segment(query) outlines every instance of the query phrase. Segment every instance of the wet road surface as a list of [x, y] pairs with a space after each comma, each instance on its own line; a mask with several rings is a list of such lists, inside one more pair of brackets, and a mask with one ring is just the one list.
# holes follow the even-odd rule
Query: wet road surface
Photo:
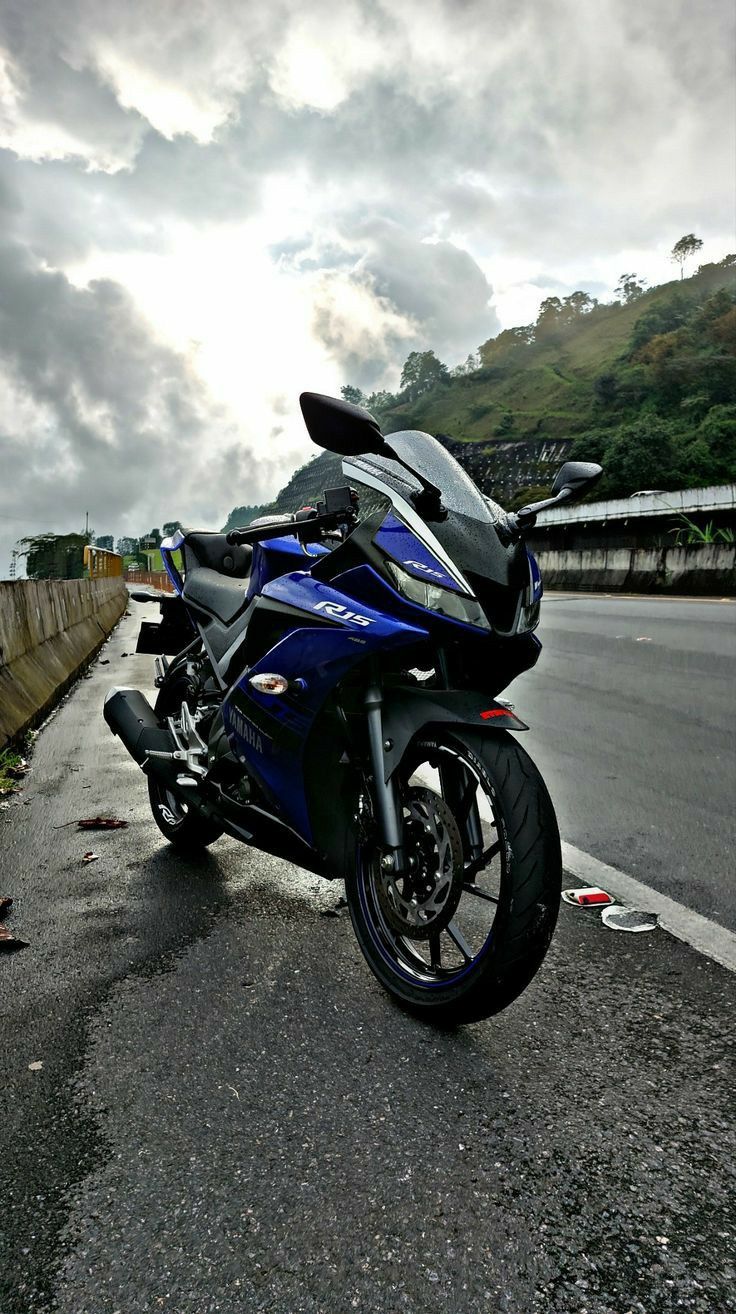
[[544, 646], [537, 667], [512, 686], [510, 696], [531, 728], [523, 743], [539, 766], [552, 794], [565, 840], [734, 931], [736, 925], [736, 601], [553, 595], [544, 598], [539, 636]]
[[[332, 917], [341, 889], [224, 839], [196, 863], [176, 857], [150, 821], [144, 779], [100, 719], [103, 694], [113, 682], [149, 686], [152, 659], [120, 656], [134, 647], [140, 609], [114, 633], [90, 679], [83, 680], [39, 737], [24, 794], [0, 815], [0, 892], [16, 898], [12, 925], [31, 947], [0, 959], [0, 1309], [3, 1314], [92, 1314], [374, 1311], [540, 1314], [721, 1314], [734, 1306], [733, 1084], [728, 1065], [736, 994], [733, 975], [663, 933], [629, 936], [605, 930], [596, 914], [565, 907], [547, 962], [525, 995], [501, 1016], [472, 1028], [444, 1032], [417, 1022], [391, 1005], [362, 962], [346, 913]], [[100, 812], [126, 818], [128, 830], [89, 835], [65, 823]], [[92, 847], [100, 861], [82, 866], [81, 856]]]

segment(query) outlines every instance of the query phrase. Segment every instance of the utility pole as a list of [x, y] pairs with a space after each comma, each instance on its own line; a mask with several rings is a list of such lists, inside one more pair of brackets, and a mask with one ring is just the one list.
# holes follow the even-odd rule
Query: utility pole
[[87, 510], [85, 514], [86, 515], [85, 530], [85, 538], [86, 542], [89, 542], [89, 513]]

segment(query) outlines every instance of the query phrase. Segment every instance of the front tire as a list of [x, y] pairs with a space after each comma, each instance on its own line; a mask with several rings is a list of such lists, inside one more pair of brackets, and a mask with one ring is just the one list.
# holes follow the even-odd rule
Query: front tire
[[[359, 845], [355, 871], [346, 882], [346, 892], [356, 937], [368, 964], [383, 987], [404, 1006], [425, 1017], [446, 1024], [475, 1022], [501, 1011], [522, 993], [539, 969], [549, 946], [559, 910], [561, 883], [561, 855], [559, 834], [553, 806], [538, 769], [517, 742], [506, 733], [480, 734], [460, 728], [455, 733], [423, 742], [421, 735], [402, 764], [399, 788], [407, 816], [418, 785], [427, 785], [427, 772], [434, 772], [435, 794], [443, 797], [436, 810], [435, 822], [447, 813], [447, 802], [451, 798], [464, 843], [460, 898], [448, 900], [445, 918], [437, 914], [436, 931], [430, 934], [432, 911], [417, 936], [408, 920], [402, 927], [397, 914], [409, 906], [405, 896], [394, 894], [393, 904], [387, 902], [386, 885], [375, 845]], [[469, 810], [480, 803], [484, 857], [470, 860], [467, 838]], [[445, 827], [444, 849], [451, 840], [452, 828]]]

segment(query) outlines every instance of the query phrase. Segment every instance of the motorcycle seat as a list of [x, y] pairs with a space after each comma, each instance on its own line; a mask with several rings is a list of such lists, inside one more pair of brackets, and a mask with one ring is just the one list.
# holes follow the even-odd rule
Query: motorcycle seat
[[185, 571], [189, 573], [204, 567], [230, 577], [244, 579], [248, 577], [251, 567], [253, 548], [249, 545], [232, 545], [228, 543], [226, 534], [206, 531], [186, 531], [182, 548]]
[[213, 616], [229, 626], [247, 605], [248, 580], [227, 578], [218, 571], [204, 566], [199, 566], [187, 573], [182, 592], [183, 601], [209, 616]]

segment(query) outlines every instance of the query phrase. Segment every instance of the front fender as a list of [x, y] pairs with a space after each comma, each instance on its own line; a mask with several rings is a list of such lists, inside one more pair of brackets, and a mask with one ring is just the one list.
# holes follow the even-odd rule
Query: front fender
[[530, 728], [507, 707], [483, 694], [461, 690], [428, 690], [407, 686], [385, 688], [382, 712], [385, 780], [389, 780], [400, 763], [409, 744], [416, 734], [427, 726], [439, 724], [462, 724], [476, 730], [504, 730], [523, 731]]

